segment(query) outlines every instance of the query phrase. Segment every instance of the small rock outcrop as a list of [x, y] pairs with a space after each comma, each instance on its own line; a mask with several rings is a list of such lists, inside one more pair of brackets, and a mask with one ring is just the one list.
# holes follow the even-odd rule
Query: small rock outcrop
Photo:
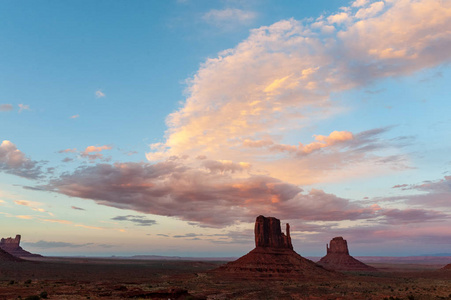
[[1, 249], [16, 257], [42, 257], [41, 255], [37, 254], [33, 254], [23, 249], [20, 245], [21, 235], [17, 235], [14, 239], [10, 237], [6, 238], [2, 238], [0, 241], [0, 249]]
[[444, 270], [451, 270], [451, 263], [447, 265], [442, 268]]
[[235, 278], [248, 277], [258, 277], [263, 278], [267, 277], [276, 278], [287, 278], [305, 279], [313, 277], [324, 277], [328, 278], [336, 275], [332, 272], [326, 270], [320, 266], [296, 253], [293, 249], [290, 234], [290, 226], [286, 224], [286, 235], [281, 231], [280, 220], [272, 217], [257, 216], [255, 224], [255, 248], [247, 254], [236, 260], [228, 263], [212, 271], [231, 275]]
[[347, 241], [342, 238], [344, 237], [334, 237], [330, 242], [330, 247], [326, 243], [327, 254], [317, 263], [327, 269], [339, 271], [375, 271], [378, 270], [361, 262], [350, 255], [348, 248]]

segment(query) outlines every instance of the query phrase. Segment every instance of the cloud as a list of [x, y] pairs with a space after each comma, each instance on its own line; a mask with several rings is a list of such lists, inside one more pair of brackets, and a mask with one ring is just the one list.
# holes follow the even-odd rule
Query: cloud
[[370, 5], [369, 7], [358, 10], [356, 14], [355, 15], [356, 18], [362, 19], [374, 16], [376, 14], [382, 11], [384, 7], [384, 2], [382, 1], [378, 1], [380, 2], [375, 2]]
[[254, 20], [257, 15], [255, 12], [247, 11], [235, 8], [228, 8], [220, 10], [213, 9], [209, 11], [202, 16], [202, 19], [207, 22], [216, 26], [235, 26], [238, 24], [248, 24]]
[[58, 151], [58, 153], [76, 153], [77, 151], [77, 149], [76, 148], [70, 149], [71, 148], [67, 149], [66, 149]]
[[[377, 174], [407, 167], [407, 157], [400, 153], [398, 145], [385, 143], [385, 151], [373, 144], [358, 152], [348, 152], [343, 148], [358, 138], [354, 132], [352, 140], [330, 143], [325, 140], [302, 143], [305, 148], [288, 143], [287, 139], [306, 127], [345, 111], [332, 96], [344, 91], [363, 87], [382, 79], [409, 75], [415, 72], [449, 62], [451, 58], [451, 52], [444, 50], [451, 47], [451, 37], [447, 30], [451, 25], [451, 3], [437, 0], [408, 1], [408, 0], [384, 2], [356, 1], [344, 11], [312, 21], [283, 20], [270, 25], [251, 30], [249, 37], [233, 48], [222, 51], [216, 57], [207, 59], [192, 78], [187, 81], [187, 99], [181, 108], [168, 116], [164, 142], [154, 144], [147, 155], [148, 161], [162, 161], [172, 156], [206, 157], [215, 161], [247, 162], [256, 170], [262, 170], [281, 180], [299, 184], [313, 183], [325, 174], [329, 178], [360, 176], [376, 164]], [[306, 155], [314, 155], [320, 167], [301, 159]], [[326, 26], [334, 26], [337, 30], [329, 32], [326, 39], [321, 27]], [[331, 131], [350, 132], [345, 127]], [[327, 164], [321, 162], [320, 154], [324, 155]], [[331, 166], [340, 166], [332, 170]]]
[[95, 96], [98, 98], [102, 98], [106, 96], [101, 90], [97, 90], [95, 93]]
[[[103, 154], [99, 153], [105, 150], [109, 150], [113, 147], [104, 145], [105, 146], [90, 146], [86, 147], [86, 149], [80, 153], [81, 157], [86, 158], [87, 158], [92, 161], [99, 159], [104, 159]], [[93, 153], [95, 154], [90, 154]]]
[[73, 161], [74, 159], [67, 157], [63, 159], [62, 162], [66, 162], [65, 163]]
[[93, 243], [77, 244], [73, 243], [63, 242], [47, 241], [41, 240], [37, 242], [31, 242], [23, 243], [30, 247], [43, 248], [41, 249], [61, 248], [81, 248], [96, 245]]
[[[451, 208], [451, 187], [451, 176], [444, 176], [443, 179], [426, 181], [418, 184], [399, 184], [392, 187], [394, 188], [398, 188], [402, 191], [409, 191], [408, 195], [402, 195], [390, 197], [382, 197], [381, 200], [386, 201], [404, 201], [409, 204], [424, 207], [430, 207], [443, 208], [447, 209]], [[416, 191], [418, 193], [412, 193]]]
[[110, 146], [103, 145], [105, 146], [103, 146], [89, 146], [84, 150], [84, 154], [85, 153], [100, 152], [104, 150], [109, 150], [113, 148]]
[[30, 110], [30, 109], [29, 105], [22, 104], [18, 104], [19, 108], [19, 113], [20, 113], [25, 110]]
[[127, 221], [131, 222], [135, 225], [140, 226], [151, 226], [156, 224], [157, 222], [154, 220], [147, 219], [145, 216], [131, 215], [128, 215], [124, 216], [117, 216], [111, 219], [111, 220], [122, 221]]
[[73, 115], [69, 118], [73, 119], [76, 119], [80, 117], [77, 113], [76, 115]]
[[360, 7], [365, 5], [370, 1], [368, 0], [357, 0], [352, 3], [352, 7]]
[[79, 207], [73, 206], [70, 207], [75, 210], [80, 210], [85, 211], [85, 209]]
[[13, 110], [13, 105], [11, 104], [0, 104], [0, 112], [11, 111]]
[[[247, 222], [255, 217], [255, 213], [276, 215], [283, 219], [299, 219], [307, 221], [334, 221], [372, 219], [383, 219], [395, 215], [395, 211], [386, 211], [376, 205], [367, 206], [315, 189], [306, 192], [297, 186], [283, 182], [273, 177], [258, 175], [239, 177], [231, 170], [222, 170], [214, 172], [201, 167], [202, 161], [199, 166], [188, 167], [181, 161], [168, 161], [155, 164], [133, 163], [100, 164], [93, 166], [79, 168], [71, 174], [66, 174], [39, 188], [60, 193], [70, 196], [95, 200], [99, 204], [146, 213], [174, 217], [184, 220], [197, 222], [203, 225], [217, 227], [230, 225], [239, 222]], [[114, 217], [113, 220], [128, 221], [138, 224], [153, 224], [153, 220], [148, 220], [141, 216], [128, 215]], [[431, 213], [423, 213], [423, 217], [442, 217]]]
[[0, 171], [29, 179], [37, 179], [41, 177], [42, 173], [40, 163], [32, 160], [26, 157], [24, 153], [17, 149], [16, 145], [11, 142], [5, 139], [0, 145]]
[[[233, 48], [222, 51], [215, 57], [207, 59], [187, 84], [187, 99], [179, 109], [168, 116], [165, 141], [151, 145], [147, 158], [152, 163], [105, 163], [81, 167], [70, 173], [66, 173], [38, 188], [80, 198], [91, 199], [102, 205], [176, 218], [206, 226], [220, 227], [253, 220], [257, 214], [275, 215], [284, 220], [300, 220], [304, 222], [340, 222], [386, 226], [429, 223], [442, 220], [446, 214], [423, 207], [396, 208], [343, 198], [320, 189], [304, 189], [306, 184], [336, 182], [352, 177], [360, 178], [409, 168], [408, 156], [402, 152], [405, 143], [400, 140], [383, 138], [391, 128], [372, 128], [359, 132], [352, 132], [342, 127], [314, 135], [312, 140], [292, 140], [306, 126], [313, 128], [317, 123], [346, 111], [333, 96], [354, 88], [366, 88], [375, 81], [403, 76], [449, 62], [451, 58], [451, 37], [448, 31], [451, 26], [451, 3], [437, 0], [372, 2], [359, 0], [338, 12], [313, 21], [284, 20], [252, 30], [249, 37]], [[101, 151], [84, 150], [85, 154], [101, 156]], [[137, 219], [132, 215], [117, 217], [123, 220]]]

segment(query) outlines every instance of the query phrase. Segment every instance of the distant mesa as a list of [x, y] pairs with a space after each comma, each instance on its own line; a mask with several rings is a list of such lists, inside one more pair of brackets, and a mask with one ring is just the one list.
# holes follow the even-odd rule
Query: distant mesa
[[352, 257], [349, 253], [347, 242], [343, 237], [334, 237], [330, 242], [330, 247], [326, 244], [327, 255], [320, 259], [318, 264], [329, 270], [342, 271], [377, 271], [377, 269], [373, 267], [367, 265]]
[[0, 240], [0, 249], [1, 249], [12, 255], [16, 257], [22, 258], [33, 257], [42, 257], [42, 255], [37, 254], [33, 254], [25, 250], [21, 247], [20, 246], [21, 235], [17, 235], [14, 239], [10, 237], [6, 238], [7, 239], [3, 238]]
[[289, 224], [286, 224], [286, 235], [282, 233], [279, 219], [272, 217], [257, 216], [255, 224], [255, 248], [247, 254], [236, 260], [228, 263], [214, 270], [213, 272], [227, 273], [237, 277], [241, 276], [274, 277], [306, 278], [313, 277], [329, 277], [336, 276], [335, 273], [329, 271], [309, 260], [301, 256], [294, 251], [291, 241]]

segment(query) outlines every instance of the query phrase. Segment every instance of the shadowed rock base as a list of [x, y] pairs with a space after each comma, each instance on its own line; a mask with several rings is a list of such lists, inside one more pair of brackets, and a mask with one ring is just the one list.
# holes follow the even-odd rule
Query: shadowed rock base
[[5, 251], [0, 248], [0, 261], [14, 261], [18, 262], [23, 261], [23, 260], [19, 258], [12, 255]]
[[377, 271], [377, 269], [373, 267], [369, 266], [350, 256], [346, 240], [341, 237], [334, 237], [330, 242], [330, 247], [326, 245], [327, 254], [317, 263], [327, 269], [331, 270], [342, 271]]
[[332, 273], [319, 266], [313, 262], [301, 256], [291, 249], [278, 249], [272, 248], [256, 247], [252, 251], [235, 261], [227, 263], [214, 271], [225, 272], [237, 275], [264, 277], [298, 278], [319, 277], [331, 277]]

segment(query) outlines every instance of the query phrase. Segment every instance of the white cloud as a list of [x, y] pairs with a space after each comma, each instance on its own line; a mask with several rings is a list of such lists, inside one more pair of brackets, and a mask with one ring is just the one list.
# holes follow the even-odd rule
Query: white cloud
[[96, 97], [98, 98], [102, 98], [106, 96], [101, 90], [97, 90], [95, 93]]
[[360, 11], [359, 9], [355, 15], [356, 18], [361, 18], [359, 19], [371, 17], [383, 10], [384, 6], [384, 2], [383, 1], [379, 1], [379, 2], [372, 3], [368, 8], [361, 8]]
[[365, 5], [370, 1], [368, 0], [357, 0], [352, 3], [352, 7], [360, 7]]
[[225, 26], [223, 25], [233, 26], [239, 24], [248, 24], [256, 18], [257, 14], [251, 11], [245, 11], [240, 9], [234, 8], [228, 8], [220, 10], [213, 9], [209, 11], [202, 16], [203, 20], [211, 24], [219, 26]]

